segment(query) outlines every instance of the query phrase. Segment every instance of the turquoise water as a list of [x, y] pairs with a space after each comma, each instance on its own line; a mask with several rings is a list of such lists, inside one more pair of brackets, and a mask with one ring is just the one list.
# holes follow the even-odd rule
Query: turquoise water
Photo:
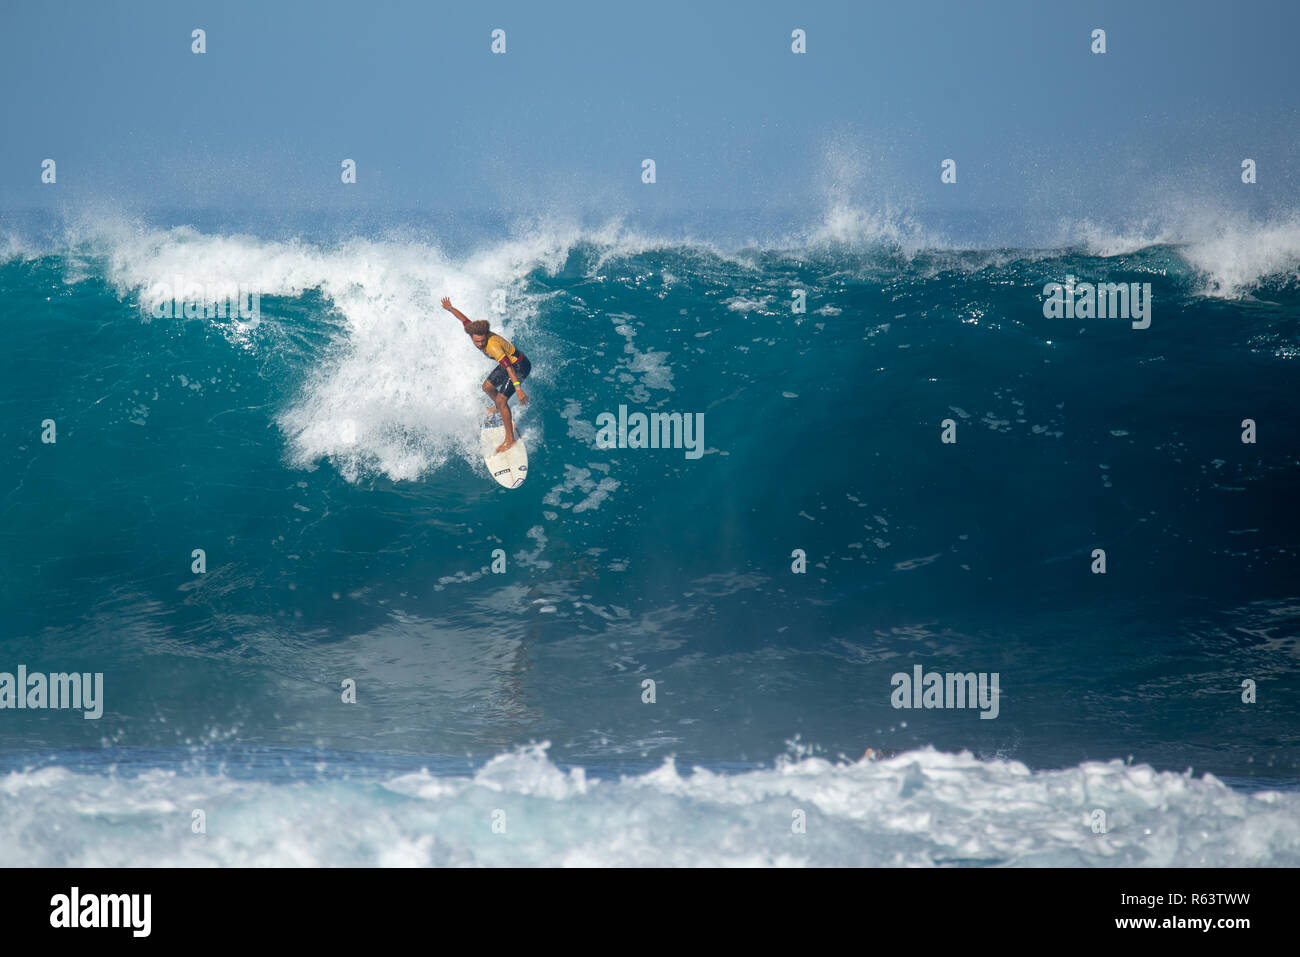
[[[0, 819], [13, 835], [5, 862], [693, 863], [718, 850], [737, 863], [1297, 863], [1300, 720], [1296, 380], [1300, 231], [1283, 225], [1174, 243], [1093, 237], [1059, 249], [956, 249], [834, 230], [781, 243], [724, 244], [555, 227], [454, 247], [407, 235], [254, 236], [216, 229], [115, 224], [73, 237], [5, 238], [1, 277], [0, 671], [103, 673], [104, 716], [94, 721], [68, 710], [0, 710]], [[488, 318], [533, 361], [529, 407], [513, 406], [531, 461], [528, 483], [510, 492], [489, 480], [476, 446], [488, 364], [437, 303], [444, 294], [473, 318]], [[1116, 319], [1046, 319], [1043, 286], [1069, 278], [1151, 284], [1151, 328]], [[922, 669], [1000, 675], [997, 719], [966, 709], [895, 709], [891, 676]], [[703, 415], [703, 451], [597, 447], [597, 416], [628, 410]], [[257, 319], [157, 316], [178, 283], [208, 302], [240, 290], [258, 295]], [[475, 829], [500, 803], [516, 825], [509, 852]], [[790, 847], [790, 815], [797, 804], [823, 822], [815, 838]], [[186, 844], [191, 809], [219, 808], [207, 844]], [[1098, 836], [1083, 821], [1096, 806], [1112, 809], [1110, 833]], [[989, 830], [972, 813], [990, 801], [1006, 806]], [[368, 822], [348, 838], [329, 832], [334, 819]], [[1223, 818], [1201, 839], [1186, 834], [1206, 816]], [[665, 835], [657, 851], [619, 834]], [[1106, 549], [1107, 574], [1092, 574], [1093, 548]], [[1257, 422], [1258, 442], [1242, 444], [1242, 420]], [[956, 423], [956, 444], [940, 442], [943, 419]]]

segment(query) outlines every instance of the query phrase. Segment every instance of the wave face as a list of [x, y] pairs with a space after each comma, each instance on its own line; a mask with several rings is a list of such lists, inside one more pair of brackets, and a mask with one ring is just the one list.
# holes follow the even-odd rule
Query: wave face
[[[315, 783], [312, 797], [344, 815], [406, 801], [350, 860], [381, 860], [381, 844], [419, 861], [491, 861], [486, 843], [420, 844], [420, 824], [454, 811], [423, 803], [422, 788], [478, 794], [498, 755], [569, 787], [546, 814], [611, 816], [645, 788], [665, 816], [688, 805], [734, 829], [771, 816], [774, 836], [735, 852], [736, 862], [834, 862], [853, 852], [883, 863], [923, 863], [956, 853], [942, 836], [904, 836], [885, 796], [952, 761], [963, 784], [929, 810], [1025, 789], [1083, 788], [1096, 775], [1141, 825], [1151, 786], [1186, 815], [1236, 807], [1233, 839], [1270, 833], [1278, 806], [1171, 772], [1207, 772], [1244, 790], [1293, 789], [1300, 777], [1296, 488], [1300, 426], [1294, 407], [1300, 302], [1300, 232], [1283, 223], [1189, 242], [1165, 236], [1086, 235], [1059, 249], [946, 249], [846, 213], [801, 239], [737, 249], [564, 227], [532, 227], [498, 243], [450, 251], [426, 238], [270, 239], [185, 228], [111, 227], [41, 245], [5, 237], [0, 271], [5, 491], [0, 503], [0, 671], [104, 673], [103, 718], [45, 710], [2, 711], [8, 804], [35, 788], [89, 795], [101, 770], [40, 767], [38, 757], [110, 746], [137, 769], [112, 781], [105, 815], [151, 795], [175, 803], [169, 756], [237, 746], [371, 756], [467, 756], [470, 768], [357, 783]], [[497, 327], [533, 360], [529, 406], [515, 411], [530, 453], [530, 480], [509, 493], [488, 480], [476, 445], [488, 364], [438, 304], [442, 296]], [[1000, 708], [994, 721], [970, 709], [894, 708], [893, 675], [913, 670], [999, 674]], [[600, 416], [620, 410], [703, 415], [701, 451], [599, 447]], [[1064, 282], [1150, 284], [1151, 320], [1046, 317], [1045, 286]], [[1195, 848], [1095, 842], [1090, 832], [1049, 847], [1051, 862], [1192, 862]], [[791, 797], [826, 798], [843, 784], [855, 798], [820, 811], [853, 841], [821, 837], [793, 850], [780, 831]], [[1033, 857], [1012, 833], [1074, 806], [1045, 799], [1043, 817], [1014, 821], [956, 856], [1023, 863]], [[279, 802], [275, 775], [227, 780], [218, 773], [201, 784], [214, 802]], [[168, 316], [175, 288], [201, 304], [257, 296], [257, 316]], [[527, 853], [536, 862], [583, 861], [601, 841], [538, 837]], [[795, 735], [831, 762], [763, 770]], [[222, 850], [176, 851], [256, 863], [257, 820]], [[633, 776], [585, 792], [555, 765]], [[284, 850], [306, 862], [328, 857], [325, 837]], [[705, 851], [685, 839], [656, 863], [690, 862]], [[1274, 860], [1295, 862], [1296, 837], [1288, 831]], [[703, 775], [648, 770], [670, 757]], [[902, 757], [854, 764], [867, 747]], [[1195, 862], [1231, 862], [1227, 843]], [[1107, 574], [1092, 574], [1095, 548], [1106, 549]], [[545, 739], [549, 758], [514, 749]], [[1242, 443], [1244, 419], [1256, 422], [1258, 442]], [[940, 442], [944, 419], [956, 424], [956, 444]]]

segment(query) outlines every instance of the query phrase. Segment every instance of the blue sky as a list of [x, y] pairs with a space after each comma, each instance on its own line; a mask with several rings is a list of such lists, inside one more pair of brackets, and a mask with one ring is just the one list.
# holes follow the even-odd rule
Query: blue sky
[[[0, 210], [67, 208], [107, 201], [127, 210], [216, 208], [281, 213], [326, 209], [358, 216], [401, 210], [666, 216], [817, 207], [833, 197], [909, 210], [981, 211], [1141, 204], [1157, 193], [1272, 210], [1295, 208], [1300, 180], [1300, 67], [1291, 45], [1300, 33], [1300, 5], [1292, 2], [987, 2], [527, 3], [43, 2], [6, 0], [0, 37], [0, 77], [6, 90], [0, 146]], [[1258, 188], [1242, 191], [1238, 165], [1244, 156], [1259, 162]], [[40, 184], [40, 161], [49, 156], [59, 163], [56, 187]], [[345, 188], [338, 177], [344, 157], [358, 162], [358, 183]], [[808, 53], [790, 53], [791, 29], [807, 30]], [[958, 183], [940, 184], [940, 162], [957, 160]], [[190, 31], [206, 29], [208, 53], [190, 53]], [[1108, 53], [1090, 53], [1090, 31], [1106, 29]], [[507, 54], [490, 53], [490, 31], [507, 30]], [[656, 160], [658, 183], [640, 183], [641, 159]]]

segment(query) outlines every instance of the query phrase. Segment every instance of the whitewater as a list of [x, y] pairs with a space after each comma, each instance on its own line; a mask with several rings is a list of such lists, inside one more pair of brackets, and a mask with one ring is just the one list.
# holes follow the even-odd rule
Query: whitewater
[[[56, 765], [0, 778], [0, 809], [12, 828], [1, 845], [0, 864], [72, 867], [133, 866], [877, 866], [900, 867], [1039, 866], [1171, 867], [1186, 866], [1295, 866], [1300, 859], [1300, 794], [1269, 791], [1241, 795], [1211, 776], [1198, 779], [1119, 762], [1089, 762], [1069, 770], [1033, 772], [1015, 761], [987, 761], [925, 749], [886, 759], [833, 762], [806, 756], [780, 759], [772, 768], [733, 773], [678, 769], [671, 761], [643, 774], [602, 779], [552, 764], [542, 744], [494, 757], [471, 775], [419, 770], [362, 779], [320, 771], [314, 782], [276, 780], [277, 775], [149, 770], [136, 776], [79, 774]], [[1105, 830], [1093, 828], [1097, 807], [1107, 808]], [[204, 831], [193, 828], [194, 808], [204, 812]]]

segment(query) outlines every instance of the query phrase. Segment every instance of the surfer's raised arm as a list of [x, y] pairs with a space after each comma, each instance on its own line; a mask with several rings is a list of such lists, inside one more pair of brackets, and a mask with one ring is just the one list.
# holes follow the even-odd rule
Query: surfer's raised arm
[[441, 300], [441, 304], [444, 309], [450, 312], [462, 322], [463, 326], [468, 327], [471, 320], [451, 304], [449, 297], [445, 297]]

